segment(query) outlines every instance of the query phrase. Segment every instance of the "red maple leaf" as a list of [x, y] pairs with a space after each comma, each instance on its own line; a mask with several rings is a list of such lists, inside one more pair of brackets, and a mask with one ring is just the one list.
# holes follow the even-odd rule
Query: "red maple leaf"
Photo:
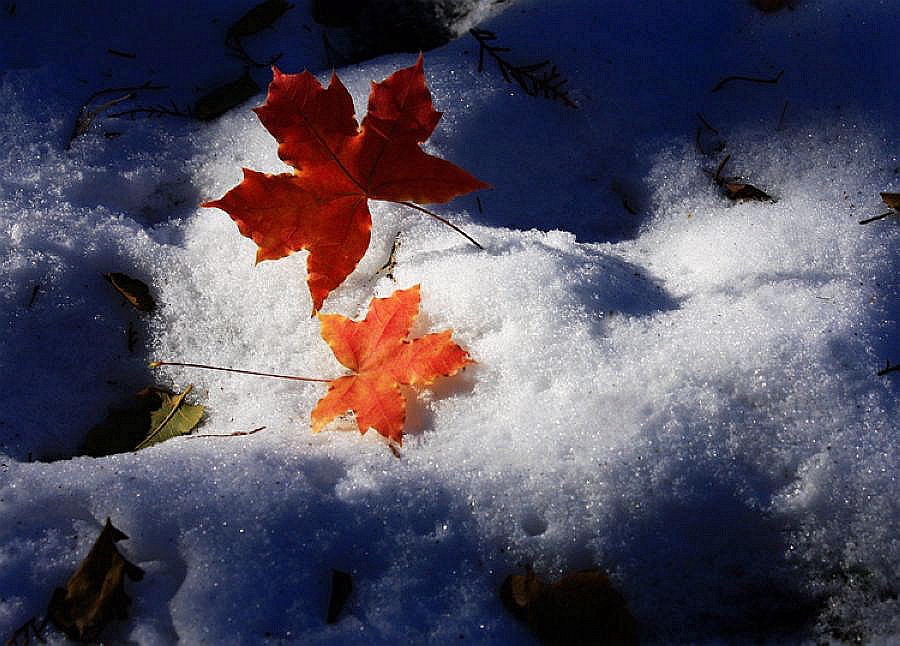
[[352, 98], [335, 73], [325, 89], [311, 73], [283, 74], [275, 67], [265, 104], [254, 111], [279, 144], [278, 156], [296, 169], [294, 173], [271, 175], [244, 169], [244, 180], [220, 199], [207, 202], [202, 206], [222, 208], [234, 219], [241, 233], [258, 244], [256, 262], [281, 258], [297, 250], [308, 249], [307, 280], [316, 313], [329, 293], [351, 273], [368, 248], [371, 225], [368, 199], [407, 203], [444, 203], [455, 197], [489, 186], [448, 161], [427, 154], [419, 146], [430, 136], [442, 114], [435, 110], [424, 78], [422, 54], [413, 66], [401, 69], [382, 82], [372, 84], [367, 114], [359, 127], [355, 118]]
[[463, 349], [451, 340], [452, 330], [446, 330], [410, 340], [406, 338], [418, 313], [420, 298], [419, 285], [408, 289], [395, 291], [390, 297], [373, 300], [364, 321], [354, 321], [338, 314], [319, 314], [322, 335], [340, 363], [354, 372], [330, 382], [328, 392], [312, 410], [312, 430], [317, 433], [338, 416], [353, 410], [359, 431], [364, 434], [370, 428], [400, 444], [405, 420], [406, 402], [400, 386], [428, 387], [440, 376], [451, 376], [473, 361]]

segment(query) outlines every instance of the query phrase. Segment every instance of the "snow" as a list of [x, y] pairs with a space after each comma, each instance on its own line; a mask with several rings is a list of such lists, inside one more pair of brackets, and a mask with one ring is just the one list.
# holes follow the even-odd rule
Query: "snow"
[[[748, 3], [613, 3], [519, 0], [485, 23], [519, 64], [550, 59], [566, 77], [579, 109], [525, 95], [488, 61], [477, 73], [478, 44], [468, 35], [426, 55], [426, 76], [444, 117], [427, 147], [495, 186], [439, 209], [486, 246], [481, 252], [449, 229], [400, 206], [373, 202], [373, 243], [357, 269], [326, 301], [324, 310], [361, 317], [371, 298], [419, 283], [424, 297], [416, 333], [448, 328], [479, 363], [411, 399], [402, 457], [397, 460], [375, 433], [309, 433], [309, 412], [323, 392], [322, 386], [175, 368], [151, 372], [146, 362], [161, 358], [327, 378], [342, 374], [310, 315], [303, 254], [254, 266], [255, 247], [221, 211], [196, 206], [237, 184], [242, 165], [261, 171], [283, 170], [274, 142], [249, 110], [263, 95], [207, 124], [175, 119], [98, 120], [66, 148], [81, 102], [96, 89], [153, 82], [170, 86], [123, 106], [189, 102], [242, 70], [221, 47], [221, 32], [247, 8], [243, 3], [70, 3], [62, 11], [23, 2], [0, 16], [0, 140], [0, 299], [2, 388], [0, 392], [0, 636], [38, 614], [86, 553], [107, 518], [131, 537], [119, 546], [148, 576], [127, 588], [134, 599], [129, 619], [107, 627], [107, 640], [136, 643], [531, 643], [532, 637], [502, 607], [496, 592], [506, 575], [530, 566], [546, 578], [593, 565], [605, 568], [626, 598], [646, 643], [848, 640], [888, 643], [900, 639], [899, 385], [895, 373], [877, 377], [886, 360], [900, 363], [897, 218], [860, 226], [858, 220], [884, 211], [878, 192], [900, 192], [896, 2], [799, 2], [794, 9], [764, 15]], [[152, 382], [193, 391], [208, 412], [202, 434], [267, 429], [245, 437], [178, 439], [135, 453], [99, 458], [74, 457], [88, 430], [133, 393]], [[281, 70], [327, 73], [320, 33], [299, 1], [273, 29], [247, 42], [260, 59], [282, 50]], [[363, 115], [370, 83], [414, 61], [414, 55], [392, 55], [338, 70]], [[108, 271], [122, 271], [149, 283], [161, 308], [139, 316], [102, 280]], [[776, 203], [729, 202], [708, 177], [727, 153], [733, 155], [723, 175], [741, 175], [776, 198]], [[354, 591], [338, 624], [324, 624], [332, 568], [353, 573]], [[401, 241], [393, 281], [377, 275], [398, 232]], [[726, 75], [775, 77], [777, 84], [733, 83], [709, 92]], [[700, 127], [704, 155], [695, 146], [698, 112], [719, 134]], [[130, 323], [140, 342], [130, 354], [124, 334]], [[134, 60], [111, 55], [107, 48], [133, 52]], [[264, 88], [268, 71], [253, 72]]]

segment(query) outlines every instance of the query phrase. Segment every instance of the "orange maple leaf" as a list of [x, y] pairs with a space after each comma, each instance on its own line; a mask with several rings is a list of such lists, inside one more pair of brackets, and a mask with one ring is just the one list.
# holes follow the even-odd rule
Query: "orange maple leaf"
[[367, 114], [360, 127], [357, 123], [351, 96], [335, 73], [325, 89], [311, 73], [283, 74], [275, 67], [265, 104], [254, 110], [263, 124], [279, 143], [278, 156], [296, 169], [294, 173], [271, 175], [243, 169], [244, 180], [220, 199], [207, 202], [202, 206], [223, 208], [236, 223], [240, 232], [258, 244], [257, 261], [277, 259], [303, 249], [309, 250], [307, 280], [316, 313], [325, 299], [353, 270], [369, 246], [371, 223], [368, 199], [408, 203], [442, 203], [488, 185], [452, 163], [425, 153], [420, 146], [431, 134], [443, 114], [435, 110], [424, 78], [422, 54], [416, 63], [372, 85]]
[[330, 346], [338, 361], [355, 373], [332, 380], [327, 393], [312, 410], [312, 430], [317, 433], [337, 417], [351, 411], [355, 413], [357, 425], [362, 435], [371, 428], [392, 441], [402, 443], [406, 404], [400, 385], [423, 387], [431, 384], [440, 376], [451, 376], [473, 361], [465, 350], [451, 341], [452, 329], [430, 334], [411, 340], [406, 339], [419, 309], [420, 291], [418, 284], [408, 289], [395, 291], [390, 297], [373, 299], [364, 321], [354, 321], [338, 314], [319, 314], [322, 336]]

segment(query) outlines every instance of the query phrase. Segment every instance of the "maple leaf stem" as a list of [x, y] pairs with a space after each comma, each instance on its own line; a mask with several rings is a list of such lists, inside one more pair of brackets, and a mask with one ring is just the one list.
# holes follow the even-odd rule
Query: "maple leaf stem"
[[479, 249], [484, 251], [484, 247], [462, 229], [448, 221], [448, 220], [433, 212], [412, 202], [405, 201], [399, 203], [424, 213], [444, 224], [448, 226], [463, 236]]
[[221, 371], [243, 374], [299, 381], [312, 382], [328, 383], [332, 380], [298, 376], [277, 374], [230, 368], [213, 366], [203, 364], [161, 361], [153, 361], [148, 365], [152, 368], [163, 366], [168, 366], [187, 367]]

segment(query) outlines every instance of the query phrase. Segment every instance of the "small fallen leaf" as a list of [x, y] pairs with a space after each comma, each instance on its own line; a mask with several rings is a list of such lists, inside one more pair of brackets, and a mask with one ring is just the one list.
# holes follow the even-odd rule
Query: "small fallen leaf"
[[530, 570], [523, 575], [509, 575], [500, 589], [501, 601], [517, 619], [527, 624], [539, 639], [548, 644], [571, 645], [619, 644], [628, 645], [637, 644], [637, 624], [628, 610], [624, 599], [613, 587], [608, 577], [599, 568], [574, 572], [551, 584], [546, 584]]
[[271, 26], [287, 11], [291, 9], [294, 5], [284, 0], [265, 0], [255, 6], [243, 15], [229, 27], [226, 37], [226, 41], [253, 35]]
[[138, 450], [149, 447], [175, 437], [188, 434], [196, 426], [200, 423], [204, 413], [204, 406], [184, 403], [185, 398], [192, 389], [190, 384], [181, 394], [174, 395], [166, 391], [157, 391], [162, 401], [162, 406], [151, 414], [151, 430], [147, 437], [135, 448]]
[[144, 571], [129, 561], [117, 550], [116, 542], [129, 538], [107, 519], [105, 526], [88, 554], [67, 582], [64, 587], [55, 589], [48, 607], [48, 619], [71, 639], [81, 641], [96, 641], [104, 628], [112, 619], [127, 619], [127, 609], [131, 601], [124, 588], [125, 575], [134, 582], [143, 579]]
[[104, 421], [90, 430], [82, 447], [82, 454], [96, 457], [138, 450], [174, 437], [190, 433], [201, 421], [205, 407], [184, 403], [185, 396], [192, 390], [190, 385], [185, 391], [177, 395], [163, 389], [151, 387], [138, 392], [135, 399], [126, 407], [113, 409]]
[[331, 590], [326, 620], [330, 624], [336, 623], [343, 608], [352, 591], [352, 577], [349, 573], [334, 569], [332, 570]]
[[787, 0], [752, 0], [752, 4], [763, 12], [776, 12], [787, 6]]
[[260, 91], [260, 87], [247, 73], [239, 78], [214, 89], [201, 97], [195, 102], [192, 111], [193, 116], [202, 121], [209, 121], [215, 119], [235, 107], [245, 102], [254, 96]]
[[717, 184], [728, 198], [735, 201], [764, 201], [775, 202], [775, 199], [760, 189], [738, 178], [726, 178], [721, 176], [721, 172], [729, 160], [731, 156], [727, 155], [719, 165], [713, 177], [713, 181]]
[[725, 180], [720, 183], [720, 187], [728, 198], [735, 201], [768, 201], [775, 202], [772, 197], [760, 189], [751, 184], [738, 181], [731, 181]]
[[354, 373], [330, 381], [328, 391], [312, 411], [312, 431], [319, 432], [334, 419], [352, 410], [359, 430], [363, 435], [371, 428], [390, 440], [401, 445], [406, 412], [406, 402], [400, 386], [429, 387], [439, 376], [451, 376], [469, 364], [474, 363], [465, 350], [451, 341], [452, 329], [410, 340], [406, 338], [418, 313], [420, 301], [419, 285], [408, 289], [395, 291], [390, 297], [373, 299], [364, 321], [354, 321], [337, 314], [320, 314], [321, 333], [340, 363]]
[[130, 277], [123, 273], [117, 272], [113, 272], [103, 274], [104, 278], [134, 307], [140, 311], [149, 312], [154, 310], [156, 305], [149, 288], [143, 281]]

